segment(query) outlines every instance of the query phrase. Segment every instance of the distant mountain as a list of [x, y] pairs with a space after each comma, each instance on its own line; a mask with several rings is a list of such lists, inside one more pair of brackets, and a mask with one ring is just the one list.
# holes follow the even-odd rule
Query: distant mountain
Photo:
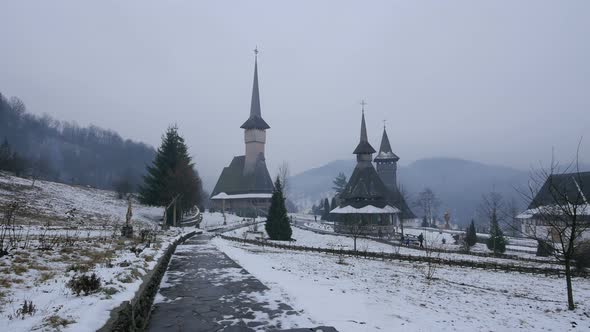
[[[400, 167], [398, 171], [398, 180], [409, 196], [409, 204], [412, 205], [418, 193], [427, 187], [431, 188], [442, 202], [439, 211], [440, 216], [448, 209], [454, 222], [465, 225], [475, 216], [477, 208], [481, 201], [482, 195], [493, 190], [502, 194], [507, 201], [514, 198], [522, 209], [526, 204], [516, 189], [525, 187], [529, 178], [529, 172], [502, 166], [490, 165], [466, 160], [450, 158], [431, 158], [416, 161], [405, 167]], [[321, 199], [333, 196], [332, 181], [340, 171], [349, 177], [356, 163], [353, 159], [334, 161], [320, 167], [312, 169], [291, 177], [291, 197], [299, 207], [307, 208]], [[421, 215], [421, 211], [412, 208], [417, 215]]]

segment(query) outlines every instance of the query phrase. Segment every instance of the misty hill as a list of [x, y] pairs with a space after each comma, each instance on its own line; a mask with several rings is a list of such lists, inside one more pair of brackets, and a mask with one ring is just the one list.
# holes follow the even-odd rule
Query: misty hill
[[120, 135], [113, 131], [104, 129], [94, 126], [82, 127], [74, 123], [55, 120], [48, 115], [36, 116], [27, 112], [24, 103], [13, 96], [9, 101], [0, 93], [0, 140], [8, 142], [12, 150], [24, 158], [24, 168], [41, 178], [66, 183], [88, 185], [99, 188], [108, 189], [113, 188], [114, 184], [124, 180], [133, 188], [142, 181], [142, 176], [146, 171], [145, 166], [151, 162], [155, 155], [155, 150], [146, 144], [123, 139]]
[[[410, 206], [415, 199], [416, 195], [426, 187], [430, 187], [442, 202], [438, 212], [441, 216], [448, 208], [455, 223], [465, 224], [474, 217], [482, 195], [494, 190], [502, 194], [508, 200], [514, 198], [522, 208], [525, 204], [521, 196], [514, 188], [524, 188], [529, 178], [529, 172], [502, 166], [488, 165], [476, 162], [451, 158], [431, 158], [416, 161], [405, 167], [399, 167], [398, 178], [403, 189], [408, 192]], [[332, 180], [341, 171], [349, 177], [356, 163], [353, 159], [333, 161], [323, 166], [306, 171], [291, 178], [292, 198], [300, 207], [308, 207], [325, 197], [332, 196]], [[422, 215], [417, 209], [412, 208], [417, 215]]]

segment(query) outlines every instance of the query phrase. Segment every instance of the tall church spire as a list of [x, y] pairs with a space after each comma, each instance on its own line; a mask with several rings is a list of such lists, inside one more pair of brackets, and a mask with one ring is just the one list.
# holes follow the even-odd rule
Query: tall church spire
[[361, 103], [362, 107], [362, 111], [361, 128], [360, 139], [359, 143], [355, 149], [353, 153], [358, 155], [363, 154], [371, 154], [376, 152], [369, 142], [368, 142], [366, 126], [364, 112], [364, 107], [365, 103], [364, 101]]
[[269, 129], [270, 127], [262, 118], [261, 113], [258, 78], [257, 61], [258, 50], [257, 47], [254, 51], [255, 55], [255, 63], [253, 84], [252, 93], [250, 113], [249, 117], [240, 128], [247, 129]]
[[375, 157], [374, 161], [398, 161], [399, 157], [393, 153], [390, 144], [386, 130], [385, 126], [384, 125], [382, 138], [378, 155]]

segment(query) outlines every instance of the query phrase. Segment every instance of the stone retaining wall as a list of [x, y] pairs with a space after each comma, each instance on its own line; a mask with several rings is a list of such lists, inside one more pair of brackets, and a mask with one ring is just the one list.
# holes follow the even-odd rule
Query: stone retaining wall
[[96, 331], [103, 332], [129, 332], [144, 331], [149, 321], [149, 317], [154, 299], [159, 289], [161, 280], [166, 271], [172, 255], [175, 252], [177, 245], [181, 244], [189, 238], [197, 234], [197, 230], [183, 236], [170, 245], [164, 254], [160, 257], [153, 270], [149, 272], [143, 277], [143, 281], [140, 287], [131, 301], [125, 301], [118, 307], [111, 311], [110, 317], [104, 326]]

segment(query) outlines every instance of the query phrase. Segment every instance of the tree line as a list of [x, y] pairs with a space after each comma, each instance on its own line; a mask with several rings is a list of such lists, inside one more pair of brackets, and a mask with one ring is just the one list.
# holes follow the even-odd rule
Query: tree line
[[[2, 145], [1, 168], [21, 175], [25, 174], [32, 177], [71, 184], [86, 185], [104, 189], [125, 188], [128, 192], [135, 191], [145, 173], [145, 166], [155, 157], [155, 151], [151, 146], [123, 138], [115, 132], [92, 125], [85, 127], [80, 126], [74, 122], [59, 121], [46, 114], [39, 116], [29, 113], [24, 103], [16, 97], [8, 99], [0, 93], [0, 138]], [[9, 151], [10, 157], [5, 156]]]

